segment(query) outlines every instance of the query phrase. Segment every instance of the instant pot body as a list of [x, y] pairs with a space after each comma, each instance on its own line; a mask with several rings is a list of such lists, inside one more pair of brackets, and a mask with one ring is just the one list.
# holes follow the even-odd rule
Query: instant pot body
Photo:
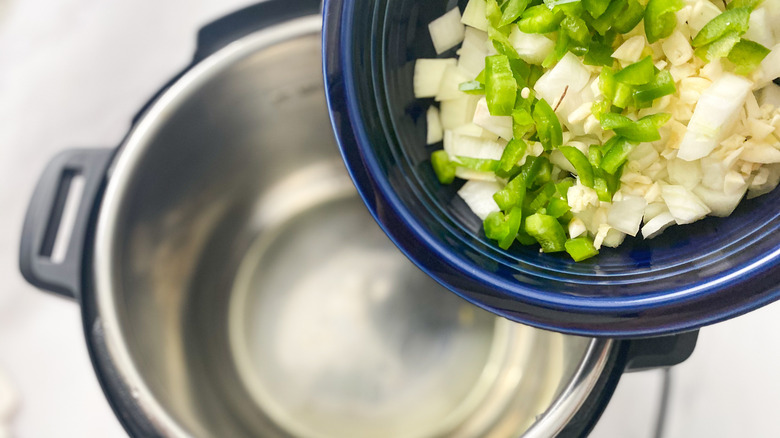
[[426, 145], [426, 110], [434, 99], [415, 99], [413, 91], [414, 63], [419, 58], [451, 58], [457, 56], [457, 47], [437, 56], [430, 38], [427, 24], [456, 6], [463, 10], [467, 1], [357, 0], [325, 0], [325, 70], [329, 108], [340, 147], [350, 173], [368, 208], [397, 246], [420, 267], [450, 289], [475, 304], [516, 321], [561, 332], [590, 336], [633, 337], [683, 332], [745, 313], [780, 298], [780, 212], [777, 207], [780, 190], [742, 203], [729, 218], [709, 218], [695, 224], [671, 228], [655, 239], [628, 238], [618, 249], [606, 248], [598, 256], [578, 264], [559, 254], [540, 254], [538, 248], [515, 245], [505, 252], [484, 236], [481, 222], [457, 195], [459, 184], [440, 185], [428, 158], [441, 144]]
[[[516, 324], [472, 306], [442, 288], [398, 253], [370, 218], [345, 170], [328, 121], [321, 73], [319, 1], [269, 1], [224, 18], [202, 30], [194, 63], [175, 78], [140, 113], [118, 150], [71, 150], [54, 159], [41, 179], [28, 211], [21, 247], [21, 270], [32, 284], [80, 300], [86, 339], [97, 375], [111, 405], [128, 432], [135, 437], [438, 437], [581, 436], [594, 427], [624, 370], [673, 365], [691, 354], [696, 335], [628, 342], [560, 335]], [[50, 260], [70, 184], [82, 177], [83, 192], [64, 261]]]

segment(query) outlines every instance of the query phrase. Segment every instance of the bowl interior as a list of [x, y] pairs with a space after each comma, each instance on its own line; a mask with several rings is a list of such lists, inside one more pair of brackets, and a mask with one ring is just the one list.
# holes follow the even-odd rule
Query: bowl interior
[[[374, 81], [376, 103], [381, 111], [367, 123], [382, 127], [385, 139], [371, 143], [367, 152], [375, 162], [373, 169], [398, 198], [407, 220], [416, 223], [428, 237], [444, 247], [443, 252], [505, 282], [500, 284], [512, 293], [527, 294], [529, 288], [540, 297], [550, 294], [611, 300], [622, 297], [637, 297], [670, 294], [676, 289], [712, 280], [745, 266], [776, 249], [780, 243], [779, 191], [743, 202], [729, 218], [708, 218], [690, 225], [673, 227], [653, 240], [629, 237], [618, 249], [605, 248], [598, 257], [577, 264], [561, 254], [540, 254], [537, 247], [514, 246], [508, 251], [501, 250], [485, 238], [480, 221], [455, 193], [461, 184], [439, 185], [430, 165], [429, 158], [431, 152], [442, 147], [441, 143], [425, 146], [426, 128], [425, 112], [434, 99], [415, 99], [411, 90], [415, 59], [437, 57], [430, 40], [427, 24], [452, 7], [459, 6], [462, 11], [466, 1], [435, 0], [424, 2], [409, 0], [386, 0], [378, 3], [373, 12], [373, 26], [381, 31], [370, 41], [372, 57], [370, 73]], [[441, 56], [452, 57], [457, 55], [454, 49]], [[522, 282], [526, 290], [511, 285]]]

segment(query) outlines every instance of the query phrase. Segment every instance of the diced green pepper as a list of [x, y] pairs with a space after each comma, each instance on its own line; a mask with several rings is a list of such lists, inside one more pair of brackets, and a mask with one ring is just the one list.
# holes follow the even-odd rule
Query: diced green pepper
[[576, 148], [571, 146], [561, 146], [559, 149], [563, 154], [566, 159], [570, 162], [575, 169], [582, 184], [592, 188], [594, 183], [594, 176], [592, 167], [586, 155]]
[[527, 144], [520, 138], [514, 138], [505, 147], [500, 160], [499, 169], [508, 172], [514, 167], [523, 156], [527, 148]]
[[700, 47], [713, 42], [731, 33], [735, 33], [740, 36], [747, 31], [749, 26], [750, 9], [746, 8], [736, 8], [727, 10], [716, 17], [706, 24], [692, 40], [693, 47]]
[[522, 205], [526, 194], [526, 190], [525, 181], [522, 175], [518, 175], [509, 181], [505, 187], [494, 194], [493, 198], [501, 210], [507, 211], [514, 207]]
[[629, 32], [636, 27], [643, 18], [645, 10], [642, 4], [636, 0], [627, 0], [627, 5], [623, 11], [617, 16], [612, 26], [613, 29], [620, 33], [625, 33]]
[[582, 0], [582, 3], [586, 11], [595, 19], [599, 18], [607, 9], [610, 3], [610, 0]]
[[623, 82], [616, 82], [615, 95], [612, 101], [612, 104], [617, 107], [622, 109], [627, 108], [632, 101], [634, 91], [634, 87]]
[[612, 194], [609, 189], [607, 182], [604, 178], [600, 177], [596, 177], [594, 180], [594, 189], [597, 193], [599, 200], [603, 202], [611, 202], [612, 198]]
[[547, 208], [547, 214], [557, 219], [561, 218], [563, 216], [571, 210], [566, 200], [557, 197], [553, 197], [549, 202]]
[[536, 5], [525, 10], [522, 15], [518, 23], [519, 29], [525, 33], [548, 33], [558, 30], [560, 24], [564, 17], [562, 12], [553, 12], [545, 5]]
[[533, 88], [539, 78], [545, 73], [542, 67], [537, 65], [530, 65], [530, 71], [528, 79], [528, 87]]
[[637, 143], [629, 141], [629, 140], [622, 137], [617, 137], [618, 139], [615, 143], [603, 156], [600, 168], [609, 174], [614, 174], [622, 164], [626, 161], [628, 156], [635, 147], [636, 147]]
[[743, 8], [747, 8], [753, 11], [757, 6], [761, 4], [763, 0], [734, 0], [727, 4], [727, 9]]
[[557, 33], [558, 34], [554, 48], [547, 56], [542, 63], [542, 67], [546, 68], [550, 68], [563, 58], [563, 57], [569, 49], [571, 40], [567, 32], [562, 31]]
[[617, 86], [617, 82], [615, 79], [615, 74], [613, 70], [608, 67], [604, 67], [601, 71], [599, 75], [599, 87], [602, 93], [605, 97], [610, 103], [610, 105], [615, 96]]
[[591, 35], [586, 22], [582, 19], [575, 16], [566, 16], [561, 23], [561, 27], [568, 35], [570, 39], [584, 46], [587, 46], [591, 39]]
[[527, 134], [533, 131], [535, 126], [533, 117], [527, 109], [523, 108], [513, 109], [512, 115], [513, 121], [513, 135], [515, 139], [521, 139]]
[[627, 6], [627, 0], [612, 0], [604, 13], [590, 23], [592, 28], [597, 31], [601, 35], [605, 35], [610, 30], [620, 14]]
[[469, 157], [461, 156], [456, 156], [454, 161], [457, 166], [466, 168], [477, 171], [484, 172], [495, 172], [499, 167], [499, 161], [491, 159], [481, 159]]
[[567, 177], [555, 184], [557, 197], [558, 196], [565, 200], [568, 200], [568, 189], [575, 184], [575, 180], [569, 177]]
[[487, 105], [491, 115], [511, 115], [515, 103], [517, 91], [517, 84], [511, 69], [508, 56], [502, 55], [493, 55], [485, 58], [486, 63], [485, 74], [485, 88]]
[[602, 152], [601, 148], [597, 145], [591, 145], [588, 150], [588, 160], [592, 167], [596, 168], [600, 167], [602, 159]]
[[451, 161], [447, 152], [443, 150], [437, 150], [431, 154], [431, 161], [433, 169], [438, 179], [441, 184], [450, 184], [454, 181], [456, 168], [456, 164]]
[[726, 57], [739, 42], [740, 38], [739, 33], [735, 32], [729, 32], [718, 39], [710, 43], [697, 48], [696, 48], [694, 52], [696, 56], [708, 62], [721, 58]]
[[587, 65], [612, 67], [615, 61], [611, 54], [615, 53], [610, 45], [594, 39], [588, 47], [588, 51], [584, 56], [583, 63]]
[[671, 115], [667, 113], [657, 113], [642, 118], [625, 126], [613, 128], [616, 134], [625, 138], [630, 141], [637, 142], [650, 142], [660, 140], [661, 136], [658, 129], [670, 120]]
[[593, 243], [589, 237], [582, 236], [574, 239], [570, 239], [565, 242], [565, 248], [567, 253], [573, 258], [576, 263], [598, 255], [599, 251], [595, 247]]
[[641, 60], [627, 66], [615, 74], [614, 78], [619, 82], [631, 85], [643, 85], [651, 82], [655, 76], [655, 68], [650, 55]]
[[533, 111], [533, 118], [536, 124], [538, 137], [540, 141], [546, 150], [550, 150], [562, 144], [562, 128], [560, 122], [552, 108], [544, 99], [540, 99], [535, 105]]
[[556, 188], [554, 184], [549, 182], [544, 185], [538, 190], [530, 203], [528, 207], [531, 211], [536, 212], [543, 208], [545, 208], [550, 200], [556, 192]]
[[503, 212], [491, 212], [485, 219], [483, 222], [483, 227], [485, 234], [488, 239], [499, 241], [504, 239], [508, 236], [510, 231], [507, 225], [505, 216]]
[[526, 187], [531, 187], [535, 185], [536, 180], [541, 168], [545, 166], [545, 164], [549, 164], [549, 160], [545, 157], [532, 157], [528, 156], [524, 164], [521, 168], [521, 177], [522, 175]]
[[728, 59], [736, 65], [735, 71], [739, 74], [747, 75], [756, 69], [770, 52], [770, 50], [761, 44], [748, 40], [742, 39], [731, 50], [728, 55]]
[[675, 82], [671, 74], [668, 70], [661, 70], [649, 84], [637, 86], [633, 93], [634, 100], [637, 106], [641, 106], [647, 104], [652, 104], [653, 100], [668, 95], [676, 93], [676, 89]]
[[505, 215], [506, 221], [506, 226], [508, 231], [506, 237], [498, 242], [499, 247], [505, 250], [508, 249], [515, 240], [523, 222], [523, 217], [522, 208], [516, 206]]
[[508, 36], [501, 31], [489, 25], [488, 30], [489, 38], [497, 52], [499, 54], [506, 56], [511, 59], [518, 59], [519, 56], [516, 50], [512, 45], [508, 38]]
[[611, 107], [611, 101], [607, 101], [602, 99], [593, 103], [591, 110], [592, 115], [598, 120], [601, 120], [602, 115], [609, 112]]
[[502, 14], [501, 8], [496, 0], [485, 0], [486, 8], [485, 6], [486, 13], [486, 17], [491, 27], [498, 27], [501, 20]]
[[536, 213], [526, 218], [525, 223], [525, 231], [541, 245], [543, 252], [548, 253], [559, 252], [565, 249], [566, 234], [561, 224], [552, 216]]
[[459, 90], [465, 93], [470, 94], [477, 94], [477, 95], [485, 93], [485, 85], [475, 80], [473, 81], [469, 81], [459, 84]]
[[530, 65], [523, 60], [519, 58], [514, 59], [510, 58], [509, 60], [511, 69], [517, 83], [517, 88], [521, 89], [527, 86], [528, 82], [528, 77], [530, 73]]
[[630, 125], [634, 122], [627, 117], [619, 114], [609, 112], [603, 114], [599, 120], [601, 124], [603, 130], [613, 130], [618, 128], [622, 128]]
[[677, 19], [675, 13], [684, 7], [682, 0], [649, 0], [645, 10], [644, 20], [645, 32], [647, 39], [650, 44], [654, 43], [659, 40], [670, 36], [676, 27]]
[[508, 0], [505, 5], [501, 18], [498, 23], [498, 26], [501, 27], [508, 25], [516, 21], [526, 9], [530, 2], [530, 0]]

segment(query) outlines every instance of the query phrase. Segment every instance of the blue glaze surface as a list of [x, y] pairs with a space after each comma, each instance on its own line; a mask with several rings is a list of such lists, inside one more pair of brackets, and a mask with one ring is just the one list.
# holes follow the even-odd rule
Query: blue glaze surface
[[[522, 323], [572, 334], [618, 337], [657, 335], [689, 330], [742, 314], [780, 298], [780, 233], [780, 191], [743, 202], [730, 218], [710, 218], [690, 225], [673, 227], [652, 241], [629, 237], [619, 249], [605, 248], [598, 257], [576, 264], [564, 255], [538, 253], [538, 248], [516, 245], [505, 252], [487, 240], [481, 230], [481, 222], [456, 195], [459, 184], [444, 187], [438, 183], [428, 161], [429, 153], [442, 145], [425, 146], [425, 110], [432, 100], [415, 100], [412, 89], [414, 59], [435, 56], [426, 24], [457, 4], [453, 1], [375, 0], [325, 0], [323, 52], [327, 99], [332, 122], [347, 168], [372, 215], [401, 250], [426, 273], [467, 300], [490, 311]], [[455, 56], [453, 51], [442, 56]]]

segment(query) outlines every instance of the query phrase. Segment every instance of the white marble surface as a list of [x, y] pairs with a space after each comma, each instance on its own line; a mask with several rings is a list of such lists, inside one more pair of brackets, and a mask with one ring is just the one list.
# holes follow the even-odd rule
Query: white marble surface
[[[185, 64], [194, 48], [195, 29], [210, 20], [250, 2], [245, 0], [0, 0], [0, 215], [0, 369], [19, 398], [18, 408], [9, 419], [8, 430], [11, 437], [120, 437], [125, 435], [106, 403], [94, 376], [82, 338], [78, 307], [71, 302], [36, 291], [22, 280], [17, 267], [17, 247], [24, 209], [38, 175], [51, 155], [67, 147], [116, 145], [127, 130], [130, 118], [154, 91]], [[665, 438], [713, 437], [780, 437], [780, 345], [775, 335], [780, 327], [780, 303], [727, 323], [703, 330], [695, 356], [674, 371], [668, 428]], [[660, 372], [626, 375], [593, 436], [601, 438], [652, 437], [660, 390]]]

